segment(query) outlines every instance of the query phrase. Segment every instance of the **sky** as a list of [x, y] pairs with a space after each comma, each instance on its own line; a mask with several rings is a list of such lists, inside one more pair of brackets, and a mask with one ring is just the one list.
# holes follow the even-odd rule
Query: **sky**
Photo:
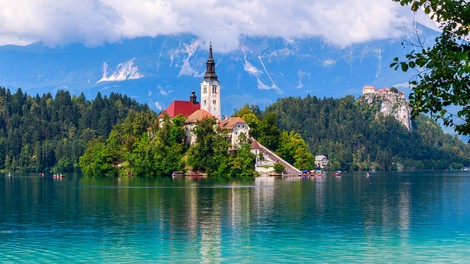
[[[279, 37], [288, 40], [309, 37], [320, 37], [328, 43], [343, 48], [358, 43], [387, 38], [400, 38], [412, 28], [413, 15], [408, 7], [403, 7], [391, 0], [298, 0], [294, 1], [282, 0], [60, 0], [0, 0], [0, 45], [14, 44], [24, 45], [39, 41], [53, 47], [76, 43], [80, 43], [92, 47], [138, 37], [188, 33], [196, 35], [201, 39], [216, 42], [219, 50], [227, 52], [238, 48], [242, 37], [247, 36]], [[417, 20], [430, 20], [418, 15]]]

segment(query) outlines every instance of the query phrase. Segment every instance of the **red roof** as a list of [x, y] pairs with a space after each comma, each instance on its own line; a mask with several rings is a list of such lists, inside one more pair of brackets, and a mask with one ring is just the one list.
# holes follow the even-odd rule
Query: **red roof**
[[203, 120], [201, 119], [207, 118], [214, 117], [214, 116], [205, 110], [201, 109], [199, 109], [193, 113], [187, 118], [185, 122], [186, 124], [195, 123], [198, 121]]
[[384, 89], [380, 89], [375, 92], [379, 93], [386, 93], [390, 92], [390, 89], [388, 88], [382, 88]]
[[164, 112], [166, 112], [170, 118], [172, 118], [180, 114], [186, 117], [190, 116], [191, 114], [200, 109], [200, 103], [193, 104], [191, 101], [187, 101], [175, 100], [172, 103]]
[[253, 149], [261, 149], [261, 147], [259, 143], [253, 138], [250, 148]]
[[238, 117], [231, 117], [227, 119], [221, 121], [220, 126], [221, 128], [232, 129], [237, 125], [235, 124], [242, 123], [246, 123], [242, 118]]

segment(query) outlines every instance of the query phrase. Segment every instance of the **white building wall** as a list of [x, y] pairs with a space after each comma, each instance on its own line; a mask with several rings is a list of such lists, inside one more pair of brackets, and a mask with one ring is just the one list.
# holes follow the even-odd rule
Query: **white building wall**
[[210, 113], [215, 117], [220, 120], [221, 118], [221, 104], [220, 95], [221, 89], [219, 81], [209, 81], [203, 80], [201, 83], [201, 109], [203, 109]]
[[249, 128], [247, 124], [245, 123], [237, 123], [231, 132], [231, 145], [234, 146], [240, 145], [239, 144], [239, 137], [241, 133], [244, 133], [247, 139], [249, 136]]

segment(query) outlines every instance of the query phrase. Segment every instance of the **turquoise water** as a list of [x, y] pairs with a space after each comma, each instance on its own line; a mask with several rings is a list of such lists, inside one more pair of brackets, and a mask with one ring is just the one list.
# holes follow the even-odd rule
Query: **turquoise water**
[[271, 178], [239, 180], [180, 179], [162, 178], [153, 179], [139, 178], [92, 178], [72, 174], [62, 179], [54, 179], [49, 175], [42, 177], [35, 175], [0, 175], [0, 262], [121, 262], [248, 263], [283, 262], [296, 263], [431, 263], [468, 263], [470, 259], [470, 172], [401, 172], [403, 173], [375, 174], [369, 177], [358, 174], [346, 174], [341, 177], [328, 176], [322, 179], [277, 179]]

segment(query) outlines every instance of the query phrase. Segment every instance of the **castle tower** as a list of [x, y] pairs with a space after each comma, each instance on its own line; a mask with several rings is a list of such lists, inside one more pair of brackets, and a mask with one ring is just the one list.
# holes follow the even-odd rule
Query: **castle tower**
[[212, 49], [212, 44], [210, 44], [209, 52], [209, 56], [206, 65], [206, 70], [203, 81], [201, 83], [201, 109], [205, 110], [210, 113], [215, 117], [220, 120], [221, 118], [220, 81], [219, 83], [215, 70], [215, 62], [213, 58]]

